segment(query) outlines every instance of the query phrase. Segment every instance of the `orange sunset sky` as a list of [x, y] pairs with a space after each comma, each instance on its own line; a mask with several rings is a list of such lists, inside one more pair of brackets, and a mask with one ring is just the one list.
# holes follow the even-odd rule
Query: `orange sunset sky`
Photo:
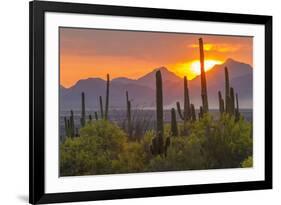
[[231, 58], [252, 65], [252, 56], [253, 46], [252, 37], [225, 36], [217, 35], [185, 34], [150, 32], [122, 31], [110, 30], [60, 28], [60, 84], [66, 87], [70, 87], [75, 84], [78, 80], [93, 77], [97, 77], [105, 79], [107, 73], [109, 73], [111, 78], [122, 77], [126, 77], [136, 79], [150, 72], [154, 69], [158, 67], [164, 66], [179, 76], [186, 76], [191, 79], [200, 74], [199, 57], [198, 38], [202, 37], [204, 42], [205, 58], [205, 71], [211, 68], [216, 64], [222, 64], [226, 59]]

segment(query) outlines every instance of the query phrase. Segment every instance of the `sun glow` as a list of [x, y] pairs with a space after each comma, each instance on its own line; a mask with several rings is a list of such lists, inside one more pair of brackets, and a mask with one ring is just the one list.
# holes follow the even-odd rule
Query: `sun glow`
[[[200, 61], [198, 60], [194, 60], [186, 63], [176, 65], [176, 66], [175, 70], [178, 75], [183, 76], [188, 76], [186, 77], [190, 80], [201, 74], [200, 63]], [[208, 59], [204, 61], [205, 71], [207, 71], [211, 70], [214, 66], [218, 64], [222, 64], [223, 62], [219, 60], [209, 59]]]
[[[191, 72], [192, 72], [197, 75], [200, 75], [201, 74], [200, 61], [196, 60], [194, 62], [193, 60], [190, 64]], [[207, 71], [211, 69], [217, 64], [221, 64], [222, 62], [218, 60], [205, 60], [204, 67], [206, 68], [203, 70]]]

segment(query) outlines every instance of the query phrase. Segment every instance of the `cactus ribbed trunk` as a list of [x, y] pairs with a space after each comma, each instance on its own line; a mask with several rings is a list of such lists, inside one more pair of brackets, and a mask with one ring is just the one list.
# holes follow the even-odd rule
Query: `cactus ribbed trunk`
[[199, 44], [200, 56], [200, 60], [201, 80], [201, 89], [202, 105], [203, 113], [207, 113], [208, 111], [208, 104], [207, 87], [206, 76], [205, 72], [204, 63], [204, 50], [203, 39], [201, 38], [199, 38]]
[[99, 96], [100, 107], [100, 111], [101, 119], [104, 119], [104, 115], [103, 108], [102, 96]]
[[70, 116], [70, 133], [71, 137], [74, 137], [75, 135], [75, 131], [74, 116], [73, 112], [71, 109]]
[[184, 120], [186, 121], [190, 119], [190, 113], [191, 115], [190, 108], [190, 102], [189, 93], [188, 84], [186, 76], [184, 76]]
[[85, 125], [85, 120], [86, 122], [85, 117], [85, 96], [84, 92], [82, 92], [81, 97], [81, 105], [82, 103], [81, 108], [82, 106], [81, 111], [81, 120], [80, 118], [81, 122], [81, 127], [84, 127]]
[[109, 74], [107, 74], [107, 78], [106, 89], [106, 99], [105, 108], [105, 112], [104, 119], [107, 120], [108, 119], [108, 115], [109, 101], [109, 87], [110, 79]]
[[172, 136], [178, 136], [178, 130], [176, 116], [176, 112], [174, 108], [172, 108], [171, 111], [171, 132]]
[[231, 86], [230, 91], [230, 114], [233, 115], [235, 114], [235, 99], [234, 94], [234, 90]]
[[221, 114], [225, 113], [224, 112], [224, 101], [222, 97], [221, 91], [218, 92], [219, 104], [219, 109]]
[[186, 76], [184, 76], [184, 109], [182, 113], [181, 109], [180, 102], [178, 102], [176, 103], [177, 109], [179, 116], [184, 122], [185, 123], [189, 120], [191, 119], [191, 111], [190, 100], [189, 93], [188, 82]]
[[196, 115], [195, 108], [193, 104], [189, 105], [191, 106], [191, 119], [192, 121], [196, 121]]
[[156, 111], [157, 129], [157, 133], [161, 133], [162, 137], [164, 132], [163, 121], [163, 97], [162, 84], [162, 80], [161, 73], [162, 72], [158, 71], [156, 73]]
[[230, 103], [230, 91], [229, 76], [228, 69], [229, 68], [225, 67], [225, 111], [226, 113], [230, 113], [231, 108]]
[[160, 70], [159, 69], [156, 73], [156, 131], [157, 135], [156, 139], [157, 139], [158, 148], [157, 149], [159, 154], [163, 154], [164, 152], [164, 127], [163, 122], [164, 124], [163, 117], [163, 96], [162, 83], [162, 79]]
[[132, 126], [131, 121], [131, 103], [129, 99], [128, 92], [127, 90], [126, 93], [126, 98], [127, 114], [127, 126], [128, 136], [131, 137], [132, 137], [132, 128], [131, 124]]

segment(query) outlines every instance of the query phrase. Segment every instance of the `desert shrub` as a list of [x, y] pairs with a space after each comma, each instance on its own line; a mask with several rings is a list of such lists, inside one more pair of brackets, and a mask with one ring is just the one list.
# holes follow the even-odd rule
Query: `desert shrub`
[[167, 122], [164, 127], [164, 138], [170, 137], [171, 142], [166, 155], [152, 155], [150, 149], [151, 142], [155, 135], [155, 131], [151, 130], [146, 131], [143, 137], [137, 141], [129, 141], [128, 137], [124, 131], [114, 123], [102, 120], [90, 122], [80, 130], [80, 137], [67, 139], [60, 146], [60, 172], [62, 176], [75, 175], [84, 175], [107, 174], [155, 171], [199, 170], [204, 169], [252, 167], [252, 125], [243, 119], [242, 117], [238, 120], [227, 114], [223, 114], [219, 120], [215, 120], [211, 115], [205, 114], [202, 119], [194, 122], [185, 124], [179, 123], [179, 129], [184, 131], [181, 136], [171, 137], [170, 134], [170, 126]]
[[123, 173], [136, 172], [140, 172], [144, 170], [145, 164], [145, 154], [143, 148], [143, 147], [140, 143], [136, 142], [129, 142], [131, 143], [126, 143], [125, 150], [118, 155], [118, 159], [114, 160], [113, 163], [112, 171], [115, 173]]
[[246, 168], [253, 167], [253, 160], [252, 156], [247, 157], [241, 164], [241, 167]]
[[94, 123], [88, 123], [85, 127], [80, 130], [80, 137], [76, 138], [68, 138], [60, 147], [60, 165], [61, 175], [65, 176], [68, 175], [76, 175], [99, 174], [113, 173], [112, 164], [113, 160], [117, 160], [120, 153], [122, 153], [125, 148], [126, 136], [124, 132], [117, 126], [113, 123], [106, 121], [101, 120]]
[[237, 122], [234, 117], [227, 114], [225, 114], [217, 121], [213, 120], [211, 115], [206, 114], [203, 118], [192, 125], [190, 138], [199, 140], [201, 145], [201, 151], [204, 156], [205, 160], [205, 168], [228, 168], [239, 167], [242, 161], [248, 156], [252, 155], [252, 147], [251, 124], [247, 122], [241, 117]]
[[187, 138], [189, 137], [183, 136], [179, 136], [177, 137], [172, 137], [171, 140], [171, 144], [168, 149], [166, 157], [160, 156], [159, 155], [150, 160], [147, 170], [150, 171], [169, 171], [184, 170], [203, 169], [204, 164], [204, 160], [200, 152], [200, 145], [199, 141], [192, 139]]

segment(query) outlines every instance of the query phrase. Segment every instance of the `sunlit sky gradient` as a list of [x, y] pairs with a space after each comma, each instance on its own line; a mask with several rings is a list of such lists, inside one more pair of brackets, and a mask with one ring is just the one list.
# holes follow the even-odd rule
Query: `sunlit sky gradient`
[[187, 76], [189, 80], [200, 74], [199, 63], [199, 57], [198, 38], [202, 37], [204, 42], [205, 58], [205, 70], [209, 69], [215, 64], [223, 63], [226, 59], [231, 58], [252, 65], [252, 54], [253, 46], [252, 37], [225, 36], [215, 35], [184, 34], [172, 33], [148, 32], [125, 31], [69, 28], [60, 28], [60, 83], [67, 88], [75, 84], [78, 80], [93, 77], [97, 77], [105, 79], [107, 73], [109, 73], [111, 78], [122, 77], [126, 77], [136, 79], [144, 75], [158, 67], [164, 66], [179, 76]]

